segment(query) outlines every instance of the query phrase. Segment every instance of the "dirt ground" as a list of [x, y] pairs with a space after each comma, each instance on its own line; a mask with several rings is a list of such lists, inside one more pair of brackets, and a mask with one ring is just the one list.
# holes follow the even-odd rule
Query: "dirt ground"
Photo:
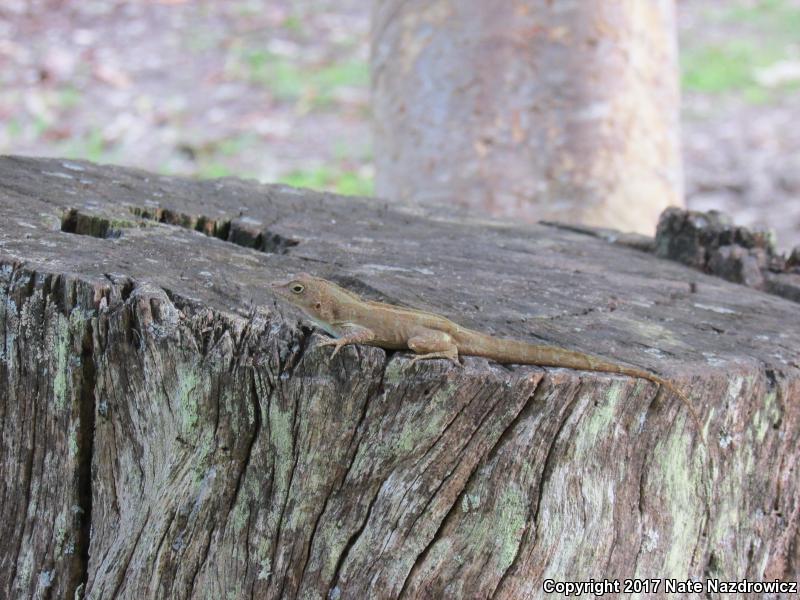
[[[194, 0], [4, 0], [0, 5], [0, 153], [77, 157], [136, 166], [165, 173], [212, 177], [233, 175], [355, 194], [370, 194], [372, 187], [368, 60], [369, 12], [365, 3], [352, 0], [231, 0], [224, 2]], [[690, 208], [723, 210], [741, 224], [774, 229], [783, 250], [800, 242], [800, 0], [678, 0], [684, 92], [683, 127], [687, 197]]]

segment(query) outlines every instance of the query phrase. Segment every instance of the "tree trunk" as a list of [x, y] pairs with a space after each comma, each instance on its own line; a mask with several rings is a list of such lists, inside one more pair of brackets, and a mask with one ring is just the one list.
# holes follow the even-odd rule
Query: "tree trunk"
[[613, 0], [593, 3], [582, 0], [526, 0], [519, 2], [374, 0], [372, 53], [376, 180], [376, 195], [392, 199], [468, 206], [496, 215], [529, 221], [554, 220], [653, 234], [659, 213], [669, 205], [683, 205], [679, 134], [679, 90], [673, 0]]
[[[800, 565], [800, 337], [797, 304], [586, 235], [551, 227], [453, 220], [446, 212], [425, 214], [364, 200], [231, 180], [197, 182], [113, 167], [55, 160], [0, 158], [0, 408], [2, 433], [0, 516], [7, 532], [0, 544], [0, 598], [90, 598], [545, 598], [544, 581], [648, 578], [757, 580], [796, 578]], [[334, 279], [366, 297], [426, 308], [488, 333], [530, 341], [544, 340], [659, 372], [685, 391], [704, 424], [699, 433], [683, 404], [647, 381], [614, 375], [498, 364], [467, 356], [461, 369], [442, 359], [412, 364], [408, 354], [364, 346], [347, 347], [332, 361], [319, 333], [270, 293], [269, 282], [303, 269]]]

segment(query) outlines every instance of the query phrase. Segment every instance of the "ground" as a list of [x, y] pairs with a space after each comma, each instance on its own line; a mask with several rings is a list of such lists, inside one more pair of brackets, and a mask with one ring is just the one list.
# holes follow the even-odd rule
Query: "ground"
[[[232, 0], [225, 2], [181, 0], [4, 0], [0, 6], [0, 153], [77, 157], [136, 166], [165, 173], [212, 177], [236, 175], [352, 194], [369, 194], [373, 188], [368, 93], [369, 11], [364, 2], [321, 0]], [[775, 229], [781, 249], [800, 244], [800, 48], [800, 0], [678, 0], [684, 94], [683, 123], [687, 198], [690, 208], [724, 210], [742, 224]]]

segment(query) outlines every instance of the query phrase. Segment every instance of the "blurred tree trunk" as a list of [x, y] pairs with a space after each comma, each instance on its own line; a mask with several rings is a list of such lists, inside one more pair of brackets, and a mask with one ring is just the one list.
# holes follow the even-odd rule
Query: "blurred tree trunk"
[[669, 205], [683, 205], [679, 136], [679, 89], [673, 0], [607, 0], [599, 3], [580, 0], [523, 0], [497, 3], [478, 0], [374, 0], [372, 19], [373, 108], [376, 125], [376, 193], [389, 198], [470, 206], [497, 215], [532, 221], [547, 219], [653, 233], [659, 212]]

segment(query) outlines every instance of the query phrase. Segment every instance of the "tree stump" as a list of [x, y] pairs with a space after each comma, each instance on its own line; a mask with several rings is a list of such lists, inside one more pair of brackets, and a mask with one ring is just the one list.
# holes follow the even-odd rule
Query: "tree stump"
[[[11, 598], [544, 598], [544, 582], [653, 578], [704, 581], [797, 579], [800, 562], [800, 329], [797, 304], [604, 240], [545, 225], [520, 226], [308, 191], [229, 179], [202, 182], [89, 163], [9, 157], [0, 159], [0, 409], [2, 413], [2, 516], [7, 532], [0, 546], [0, 596]], [[686, 392], [704, 423], [700, 433], [680, 401], [646, 381], [621, 376], [528, 366], [506, 366], [467, 356], [461, 369], [441, 359], [412, 364], [408, 353], [363, 346], [346, 347], [334, 360], [311, 325], [270, 293], [269, 282], [300, 270], [330, 278], [368, 298], [421, 307], [490, 334], [575, 348], [660, 373]]]

